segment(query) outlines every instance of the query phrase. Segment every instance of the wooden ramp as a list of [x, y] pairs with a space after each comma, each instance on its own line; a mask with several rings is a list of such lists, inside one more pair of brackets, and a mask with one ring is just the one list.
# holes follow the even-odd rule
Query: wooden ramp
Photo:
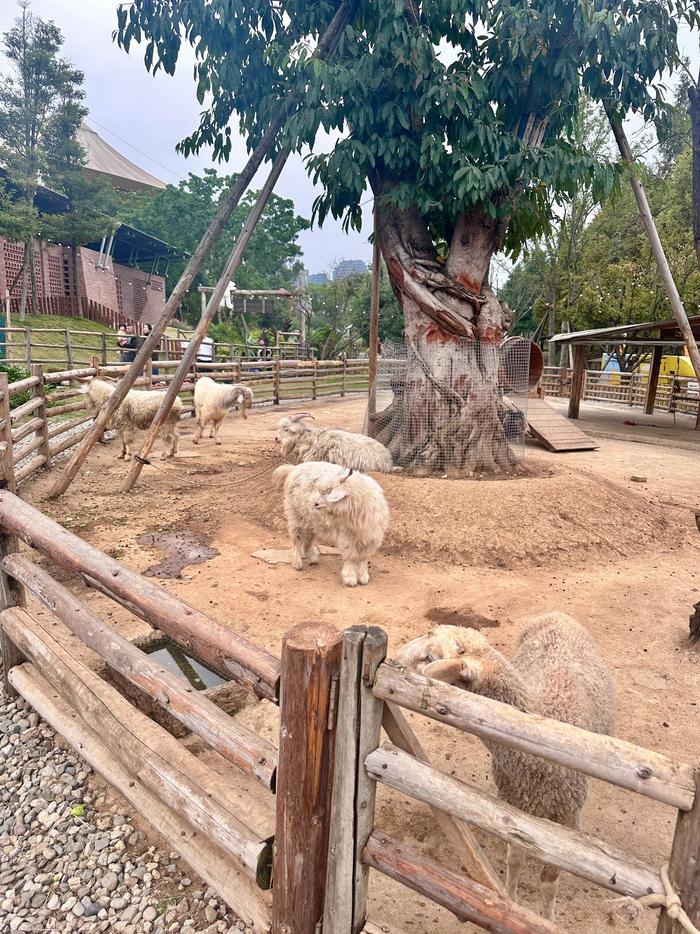
[[545, 400], [535, 397], [530, 397], [527, 401], [527, 420], [529, 429], [534, 438], [551, 452], [562, 452], [580, 450], [593, 450], [597, 448], [598, 444], [577, 427], [574, 422], [552, 408]]

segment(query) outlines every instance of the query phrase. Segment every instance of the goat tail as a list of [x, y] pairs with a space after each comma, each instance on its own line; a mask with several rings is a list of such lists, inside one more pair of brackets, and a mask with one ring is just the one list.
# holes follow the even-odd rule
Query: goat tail
[[293, 465], [289, 464], [282, 464], [273, 471], [272, 478], [272, 484], [275, 489], [281, 489], [283, 486], [289, 474], [293, 468]]

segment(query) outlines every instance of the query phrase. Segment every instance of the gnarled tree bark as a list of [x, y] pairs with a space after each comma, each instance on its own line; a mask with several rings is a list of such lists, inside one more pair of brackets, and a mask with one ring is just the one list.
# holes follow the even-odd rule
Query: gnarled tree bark
[[397, 464], [426, 473], [451, 469], [464, 473], [512, 468], [516, 461], [503, 425], [504, 408], [499, 389], [499, 344], [511, 321], [508, 310], [495, 295], [487, 282], [491, 256], [500, 246], [507, 221], [492, 220], [479, 210], [457, 217], [447, 258], [443, 261], [438, 256], [426, 220], [415, 206], [400, 209], [390, 198], [389, 186], [375, 185], [378, 237], [393, 290], [402, 308], [407, 355], [405, 375], [393, 379], [394, 399], [390, 412], [378, 413], [373, 432], [390, 448]]

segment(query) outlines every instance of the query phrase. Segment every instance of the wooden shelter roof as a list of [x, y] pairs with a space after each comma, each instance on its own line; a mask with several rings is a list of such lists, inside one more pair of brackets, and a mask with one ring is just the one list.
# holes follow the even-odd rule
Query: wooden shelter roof
[[[550, 343], [559, 344], [623, 343], [633, 344], [638, 343], [660, 342], [666, 344], [684, 345], [676, 319], [668, 319], [659, 321], [620, 325], [604, 328], [562, 333], [557, 334], [548, 339]], [[695, 337], [700, 341], [700, 315], [689, 317], [689, 321]]]

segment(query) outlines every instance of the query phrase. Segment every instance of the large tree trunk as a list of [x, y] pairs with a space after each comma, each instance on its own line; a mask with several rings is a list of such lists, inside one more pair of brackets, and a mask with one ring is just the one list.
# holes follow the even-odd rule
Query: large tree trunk
[[377, 198], [378, 237], [392, 286], [404, 314], [404, 330], [407, 353], [405, 369], [397, 372], [393, 380], [394, 398], [390, 412], [378, 415], [373, 432], [390, 448], [397, 464], [423, 472], [446, 471], [466, 474], [510, 468], [516, 461], [503, 425], [504, 408], [499, 387], [500, 341], [509, 323], [508, 312], [491, 290], [487, 280], [491, 257], [502, 241], [503, 225], [476, 211], [457, 220], [446, 262], [439, 261], [425, 220], [414, 206], [401, 210], [385, 198]]
[[692, 153], [693, 215], [693, 225], [695, 249], [699, 267], [700, 265], [700, 87], [690, 87], [688, 90], [689, 106], [691, 125]]

